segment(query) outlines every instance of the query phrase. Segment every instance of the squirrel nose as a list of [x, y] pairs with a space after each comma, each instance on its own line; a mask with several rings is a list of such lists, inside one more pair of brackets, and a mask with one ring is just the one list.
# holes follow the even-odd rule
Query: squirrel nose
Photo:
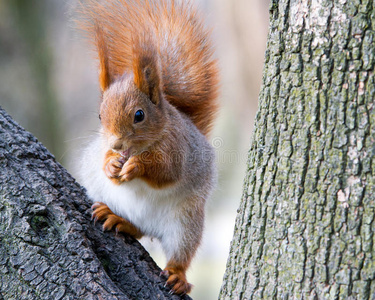
[[114, 150], [121, 150], [123, 145], [121, 140], [118, 139], [116, 140], [112, 142], [111, 141], [110, 147]]

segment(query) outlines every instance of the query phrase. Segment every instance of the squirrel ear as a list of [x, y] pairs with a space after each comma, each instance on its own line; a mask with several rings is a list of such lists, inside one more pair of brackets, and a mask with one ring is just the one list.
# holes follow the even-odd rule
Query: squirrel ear
[[161, 90], [161, 69], [158, 55], [156, 49], [151, 45], [153, 45], [151, 41], [149, 41], [142, 44], [142, 45], [136, 43], [133, 49], [133, 61], [134, 83], [141, 91], [147, 95], [154, 104], [158, 104], [160, 100]]
[[99, 25], [97, 24], [95, 25], [96, 41], [97, 48], [99, 63], [99, 81], [102, 92], [104, 92], [109, 86], [112, 81], [109, 69], [108, 52], [105, 41], [103, 32]]

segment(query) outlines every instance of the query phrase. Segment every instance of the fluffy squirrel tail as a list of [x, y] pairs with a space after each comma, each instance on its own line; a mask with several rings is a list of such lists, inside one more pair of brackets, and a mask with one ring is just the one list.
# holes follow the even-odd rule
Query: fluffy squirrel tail
[[[190, 2], [179, 0], [87, 0], [80, 4], [78, 22], [79, 27], [85, 32], [97, 51], [100, 71], [99, 80], [103, 92], [112, 81], [121, 76], [126, 72], [134, 72], [134, 58], [141, 59], [144, 52], [147, 57], [147, 49], [155, 49], [154, 53], [159, 56], [161, 71], [162, 86], [165, 98], [180, 111], [186, 114], [203, 134], [208, 135], [218, 108], [217, 98], [218, 94], [218, 63], [213, 57], [213, 50], [210, 38], [210, 31], [206, 29], [199, 14]], [[154, 43], [151, 48], [143, 43]]]

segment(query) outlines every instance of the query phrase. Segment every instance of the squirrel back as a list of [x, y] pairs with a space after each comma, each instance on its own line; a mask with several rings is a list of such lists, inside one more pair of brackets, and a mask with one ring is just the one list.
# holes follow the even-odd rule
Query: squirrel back
[[166, 100], [180, 111], [187, 115], [204, 135], [208, 135], [218, 108], [217, 100], [218, 92], [218, 70], [217, 61], [213, 58], [213, 54], [209, 32], [204, 26], [198, 13], [189, 2], [170, 0], [113, 0], [109, 1], [89, 0], [81, 4], [79, 21], [79, 25], [87, 34], [91, 42], [95, 45], [98, 55], [100, 73], [99, 78], [101, 88], [103, 92], [107, 89], [112, 82], [126, 73], [133, 72], [136, 81], [139, 75], [137, 65], [151, 56], [158, 55], [157, 61], [160, 65], [162, 90]]

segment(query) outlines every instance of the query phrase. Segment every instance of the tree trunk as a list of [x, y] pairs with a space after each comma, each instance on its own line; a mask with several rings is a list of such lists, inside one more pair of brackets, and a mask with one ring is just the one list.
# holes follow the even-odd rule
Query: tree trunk
[[375, 9], [373, 1], [321, 0], [273, 0], [270, 7], [270, 26], [260, 100], [248, 162], [244, 188], [220, 299], [375, 299], [374, 215], [375, 209], [375, 109], [374, 105], [375, 85], [374, 69], [375, 41]]
[[[128, 236], [116, 235], [112, 232], [102, 232], [100, 223], [95, 225], [91, 219], [90, 203], [84, 191], [77, 183], [53, 157], [30, 133], [26, 132], [18, 125], [0, 108], [0, 290], [0, 299], [181, 299], [177, 296], [169, 294], [169, 289], [164, 287], [165, 282], [159, 275], [161, 271], [139, 243]], [[186, 296], [182, 299], [191, 299]]]

